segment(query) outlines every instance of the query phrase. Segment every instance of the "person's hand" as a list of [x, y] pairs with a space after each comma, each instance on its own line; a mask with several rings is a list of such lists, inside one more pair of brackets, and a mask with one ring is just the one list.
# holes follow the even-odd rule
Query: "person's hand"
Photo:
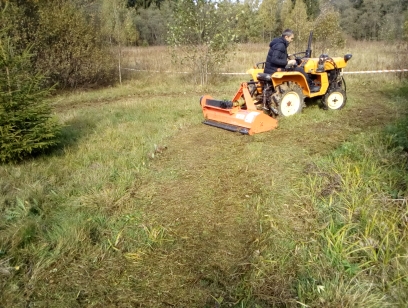
[[287, 64], [287, 66], [293, 66], [297, 64], [296, 60], [292, 59], [294, 60], [289, 60]]

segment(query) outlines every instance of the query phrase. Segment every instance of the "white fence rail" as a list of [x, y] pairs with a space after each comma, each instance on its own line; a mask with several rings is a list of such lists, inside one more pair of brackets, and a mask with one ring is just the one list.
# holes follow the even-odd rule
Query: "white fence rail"
[[[362, 71], [358, 71], [350, 72], [344, 71], [343, 74], [362, 74], [383, 73], [404, 72], [408, 72], [408, 69], [397, 69], [393, 70], [382, 70]], [[142, 70], [130, 68], [123, 68], [126, 70], [142, 72], [164, 73], [184, 74], [188, 74], [189, 72], [166, 71], [150, 70]], [[247, 73], [216, 73], [219, 75], [247, 75]]]

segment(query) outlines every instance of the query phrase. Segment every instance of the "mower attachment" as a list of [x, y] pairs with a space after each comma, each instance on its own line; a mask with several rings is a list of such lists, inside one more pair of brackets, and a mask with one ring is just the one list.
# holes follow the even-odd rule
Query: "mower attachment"
[[[233, 101], [226, 101], [216, 100], [207, 95], [201, 97], [200, 102], [205, 120], [203, 123], [212, 126], [244, 134], [252, 135], [258, 133], [264, 132], [275, 129], [278, 125], [277, 120], [264, 113], [263, 110], [258, 110], [255, 106], [248, 89], [246, 83], [242, 83], [240, 88], [232, 100]], [[243, 99], [243, 101], [238, 100]]]

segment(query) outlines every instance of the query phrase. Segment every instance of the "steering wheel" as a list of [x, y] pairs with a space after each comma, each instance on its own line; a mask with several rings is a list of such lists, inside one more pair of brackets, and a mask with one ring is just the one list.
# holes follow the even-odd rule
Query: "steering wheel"
[[296, 60], [297, 64], [293, 67], [297, 67], [298, 66], [303, 62], [302, 59], [306, 57], [307, 53], [308, 52], [298, 52], [291, 55], [292, 56], [291, 58], [292, 60], [292, 57]]
[[[299, 58], [297, 57], [302, 58], [306, 56], [306, 52], [298, 52], [293, 54], [292, 54], [295, 58]], [[301, 54], [305, 55], [303, 57], [299, 57], [299, 55], [303, 55]]]
[[265, 67], [266, 62], [259, 62], [255, 64], [256, 68], [264, 69]]

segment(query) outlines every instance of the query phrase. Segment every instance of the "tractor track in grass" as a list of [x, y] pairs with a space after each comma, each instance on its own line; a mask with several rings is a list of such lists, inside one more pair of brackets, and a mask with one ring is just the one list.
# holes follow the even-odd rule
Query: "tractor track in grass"
[[[155, 249], [138, 265], [141, 272], [150, 273], [144, 280], [143, 294], [148, 295], [147, 290], [161, 290], [139, 300], [144, 305], [154, 307], [170, 305], [181, 307], [203, 306], [213, 300], [211, 296], [230, 296], [231, 288], [237, 285], [250, 261], [251, 252], [249, 248], [256, 238], [257, 232], [256, 216], [253, 209], [248, 206], [245, 201], [253, 192], [253, 188], [248, 182], [251, 178], [245, 159], [238, 159], [245, 156], [245, 147], [249, 139], [245, 136], [219, 131], [207, 126], [201, 125], [184, 131], [181, 136], [170, 141], [167, 152], [152, 164], [152, 178], [135, 191], [135, 198], [145, 199], [145, 224], [153, 229], [158, 227], [163, 228], [168, 236], [168, 242]], [[159, 274], [160, 279], [150, 279]]]
[[[257, 201], [273, 196], [286, 216], [293, 222], [293, 231], [301, 233], [308, 228], [305, 216], [292, 212], [290, 206], [293, 196], [291, 192], [293, 185], [302, 174], [306, 164], [313, 162], [313, 155], [324, 155], [355, 134], [373, 127], [382, 126], [395, 118], [392, 108], [378, 101], [378, 96], [365, 104], [338, 111], [338, 116], [322, 122], [300, 124], [289, 130], [284, 126], [274, 131], [252, 136], [244, 136], [204, 125], [198, 125], [182, 131], [167, 142], [167, 150], [157, 156], [151, 163], [149, 176], [133, 188], [131, 197], [144, 206], [144, 226], [152, 233], [162, 230], [163, 238], [155, 237], [151, 249], [143, 252], [143, 257], [132, 265], [132, 272], [136, 281], [133, 288], [139, 291], [134, 300], [142, 307], [218, 307], [216, 299], [221, 298], [226, 306], [235, 304], [244, 296], [242, 283], [253, 269], [253, 257], [257, 254], [260, 234], [259, 223], [261, 212], [256, 209]], [[282, 284], [282, 286], [262, 286], [257, 290], [275, 293], [256, 295], [266, 301], [267, 306], [293, 303], [293, 295], [289, 292], [290, 282], [289, 276], [287, 282], [271, 281], [264, 284]]]

